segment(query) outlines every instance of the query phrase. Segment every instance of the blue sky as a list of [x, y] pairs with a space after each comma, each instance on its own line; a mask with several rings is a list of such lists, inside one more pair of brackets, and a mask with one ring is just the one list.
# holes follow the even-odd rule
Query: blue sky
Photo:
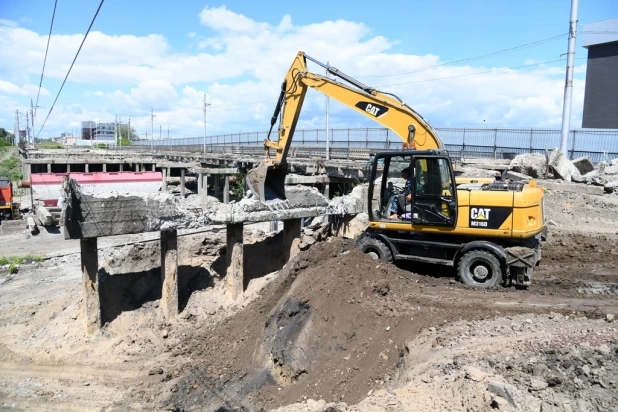
[[[141, 134], [150, 130], [150, 107], [156, 111], [155, 126], [169, 127], [174, 137], [203, 134], [202, 96], [206, 91], [209, 102], [209, 134], [267, 129], [278, 87], [295, 53], [299, 49], [371, 84], [400, 95], [435, 126], [479, 126], [560, 127], [565, 60], [479, 75], [475, 73], [558, 60], [566, 50], [570, 2], [566, 0], [527, 1], [486, 0], [452, 1], [263, 2], [229, 1], [222, 3], [106, 0], [41, 137], [50, 137], [76, 128], [81, 120], [112, 121], [116, 114], [131, 120]], [[23, 111], [36, 96], [54, 1], [2, 0], [0, 10], [0, 126], [12, 130], [15, 110]], [[100, 1], [96, 0], [59, 0], [37, 119], [38, 127], [49, 110], [79, 43]], [[589, 23], [618, 16], [618, 3], [614, 0], [580, 0], [579, 23]], [[578, 127], [581, 123], [586, 50], [580, 47], [578, 40], [572, 126]], [[324, 127], [324, 96], [309, 93], [300, 124], [307, 128]], [[404, 75], [373, 77], [412, 71], [438, 64], [478, 56], [563, 34], [559, 39], [507, 53]], [[332, 127], [373, 126], [368, 120], [334, 103], [331, 108]]]

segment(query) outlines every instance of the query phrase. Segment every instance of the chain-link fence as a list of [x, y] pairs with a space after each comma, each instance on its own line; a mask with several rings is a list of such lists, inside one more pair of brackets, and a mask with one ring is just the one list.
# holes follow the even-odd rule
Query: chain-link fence
[[[544, 153], [560, 146], [561, 132], [557, 129], [477, 128], [436, 128], [446, 148], [453, 157], [475, 157], [512, 158], [518, 154], [534, 152]], [[136, 141], [128, 148], [135, 150], [173, 151], [218, 153], [253, 154], [263, 153], [263, 143], [268, 134], [264, 132], [255, 132], [228, 134], [204, 137], [179, 138], [145, 141]], [[330, 129], [329, 149], [332, 158], [364, 159], [368, 157], [370, 153], [382, 150], [392, 150], [401, 148], [401, 139], [387, 128], [348, 128], [348, 129]], [[570, 132], [568, 141], [569, 157], [587, 156], [594, 162], [618, 157], [618, 129], [577, 129]], [[293, 140], [291, 155], [301, 157], [325, 156], [326, 144], [326, 129], [296, 130]]]

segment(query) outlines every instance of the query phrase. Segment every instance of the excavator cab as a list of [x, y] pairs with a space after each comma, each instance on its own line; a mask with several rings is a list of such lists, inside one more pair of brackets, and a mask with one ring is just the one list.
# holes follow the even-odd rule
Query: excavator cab
[[446, 152], [438, 150], [423, 151], [387, 152], [378, 154], [374, 157], [369, 189], [369, 196], [372, 200], [369, 212], [371, 220], [393, 223], [409, 222], [413, 225], [430, 226], [455, 227], [457, 219], [457, 196], [454, 184], [455, 181], [450, 160]]

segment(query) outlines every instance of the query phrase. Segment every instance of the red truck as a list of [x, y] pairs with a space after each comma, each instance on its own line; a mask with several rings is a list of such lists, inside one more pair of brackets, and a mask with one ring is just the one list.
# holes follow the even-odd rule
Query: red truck
[[8, 220], [13, 218], [13, 189], [12, 184], [7, 177], [0, 177], [0, 220]]

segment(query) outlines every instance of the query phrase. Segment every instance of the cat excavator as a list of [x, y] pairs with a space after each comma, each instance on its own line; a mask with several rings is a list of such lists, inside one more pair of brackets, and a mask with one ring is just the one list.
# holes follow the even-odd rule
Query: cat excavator
[[[371, 162], [367, 199], [369, 226], [357, 241], [357, 246], [364, 252], [384, 261], [405, 260], [455, 267], [459, 278], [465, 284], [478, 287], [509, 285], [525, 287], [531, 284], [532, 272], [541, 260], [541, 236], [546, 230], [543, 208], [544, 189], [537, 186], [535, 181], [524, 183], [490, 179], [456, 179], [452, 162], [436, 130], [396, 95], [371, 88], [331, 66], [320, 62], [301, 51], [296, 56], [283, 81], [268, 135], [264, 142], [266, 159], [248, 173], [248, 185], [263, 203], [285, 201], [286, 160], [308, 87], [319, 91], [393, 131], [402, 141], [402, 149], [376, 153]], [[308, 60], [325, 69], [333, 78], [310, 72], [307, 66]], [[276, 141], [270, 139], [273, 127], [280, 117]]]

